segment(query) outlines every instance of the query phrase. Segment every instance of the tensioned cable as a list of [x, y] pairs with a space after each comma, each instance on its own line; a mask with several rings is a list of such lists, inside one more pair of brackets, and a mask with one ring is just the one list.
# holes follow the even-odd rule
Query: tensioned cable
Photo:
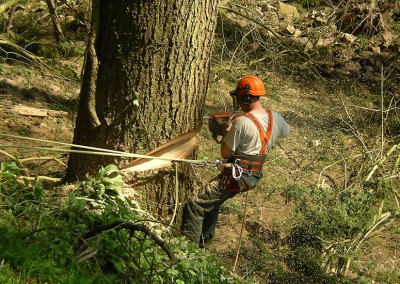
[[1, 148], [10, 148], [27, 149], [40, 150], [60, 152], [85, 154], [100, 155], [112, 156], [127, 157], [149, 159], [155, 159], [168, 161], [175, 162], [179, 162], [192, 164], [203, 165], [214, 165], [218, 162], [212, 162], [204, 160], [193, 160], [177, 158], [160, 157], [147, 155], [138, 154], [120, 151], [113, 150], [94, 147], [67, 143], [48, 140], [34, 138], [14, 135], [8, 134], [0, 133], [0, 136], [22, 139], [48, 143], [55, 144], [84, 149], [93, 150], [95, 151], [87, 151], [70, 149], [54, 148], [48, 147], [26, 146], [3, 144], [0, 145]]

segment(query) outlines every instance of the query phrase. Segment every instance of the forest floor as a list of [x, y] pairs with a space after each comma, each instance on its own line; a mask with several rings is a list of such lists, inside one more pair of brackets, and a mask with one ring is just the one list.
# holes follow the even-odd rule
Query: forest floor
[[[319, 186], [328, 190], [338, 186], [343, 186], [347, 174], [344, 166], [335, 164], [343, 158], [351, 160], [352, 156], [363, 152], [362, 143], [371, 150], [380, 136], [379, 129], [374, 128], [370, 122], [376, 119], [376, 114], [371, 108], [379, 109], [380, 93], [369, 89], [355, 80], [349, 79], [308, 79], [304, 76], [290, 77], [276, 73], [258, 71], [259, 76], [266, 79], [267, 96], [263, 100], [263, 105], [281, 113], [291, 126], [291, 136], [278, 142], [271, 152], [265, 168], [263, 181], [255, 190], [235, 196], [222, 207], [215, 238], [208, 247], [210, 251], [222, 256], [226, 261], [228, 266], [234, 267], [237, 253], [240, 245], [240, 254], [236, 267], [244, 276], [255, 279], [261, 283], [268, 283], [257, 271], [258, 259], [262, 261], [262, 256], [254, 254], [260, 254], [259, 243], [251, 241], [261, 236], [274, 255], [274, 260], [279, 259], [284, 246], [283, 242], [294, 219], [293, 215], [294, 205], [286, 198], [287, 189], [313, 188]], [[349, 273], [350, 277], [359, 278], [359, 274], [374, 275], [400, 270], [399, 259], [400, 255], [399, 236], [388, 232], [371, 239], [362, 246], [357, 264], [359, 273]], [[224, 106], [230, 106], [229, 90], [234, 88], [236, 78], [228, 79], [215, 75], [211, 83], [211, 88], [206, 105], [206, 112], [224, 111]], [[214, 153], [218, 158], [219, 146], [209, 138], [208, 129], [204, 127], [202, 133], [203, 140], [200, 144], [200, 157]], [[368, 129], [369, 134], [374, 133], [367, 139], [358, 134]], [[208, 177], [215, 173], [202, 174]], [[243, 222], [243, 235], [240, 240]], [[219, 106], [219, 110], [214, 107]]]
[[[372, 107], [370, 102], [379, 102], [379, 94], [373, 93], [355, 81], [297, 78], [259, 71], [261, 77], [265, 78], [268, 95], [262, 102], [265, 107], [271, 108], [281, 113], [291, 126], [291, 136], [281, 141], [273, 150], [264, 169], [265, 178], [257, 188], [249, 193], [241, 194], [226, 202], [222, 208], [215, 238], [205, 249], [223, 258], [228, 268], [233, 267], [238, 246], [244, 211], [246, 211], [243, 234], [237, 268], [240, 273], [261, 283], [267, 282], [260, 277], [255, 264], [251, 261], [255, 250], [251, 237], [263, 231], [269, 233], [270, 238], [265, 240], [275, 247], [274, 253], [278, 254], [282, 244], [278, 241], [286, 235], [292, 221], [293, 205], [283, 196], [286, 188], [310, 188], [318, 185], [329, 188], [334, 186], [333, 181], [342, 181], [346, 173], [341, 166], [333, 165], [335, 161], [358, 154], [362, 150], [359, 139], [350, 130], [346, 131], [344, 125], [352, 124], [356, 131], [357, 112], [364, 111], [362, 107]], [[0, 64], [0, 133], [5, 133], [55, 141], [72, 142], [75, 115], [68, 106], [75, 104], [79, 93], [79, 83], [60, 79], [47, 72], [45, 76], [34, 69]], [[374, 274], [385, 271], [400, 269], [400, 239], [396, 236], [385, 234], [366, 242], [361, 251], [357, 266], [364, 267], [365, 274]], [[228, 91], [234, 88], [236, 79], [244, 74], [224, 75], [214, 69], [210, 82], [210, 89], [206, 103], [205, 113], [210, 113], [224, 111], [224, 106], [231, 106]], [[219, 159], [219, 145], [212, 140], [205, 123], [200, 135], [199, 158]], [[52, 158], [32, 165], [32, 172], [42, 174], [57, 173], [61, 176], [66, 167]], [[206, 168], [195, 169], [199, 185], [206, 182], [209, 177], [217, 174], [216, 169]], [[0, 137], [0, 144], [8, 144], [46, 146], [42, 143], [11, 138]], [[23, 149], [6, 148], [5, 151], [20, 158], [45, 155]], [[67, 155], [52, 153], [44, 156], [54, 156], [66, 163]], [[0, 155], [0, 162], [9, 158], [5, 155]], [[15, 106], [23, 106], [29, 108], [19, 108]]]

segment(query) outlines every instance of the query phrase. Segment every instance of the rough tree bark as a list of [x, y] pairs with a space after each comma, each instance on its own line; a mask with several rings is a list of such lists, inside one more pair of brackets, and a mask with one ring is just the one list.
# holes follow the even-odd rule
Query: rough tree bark
[[[209, 68], [217, 10], [217, 0], [203, 0], [110, 1], [93, 1], [93, 28], [90, 36], [73, 143], [143, 154], [180, 135], [199, 127], [202, 122], [202, 111], [208, 86]], [[101, 165], [123, 162], [106, 156], [85, 156], [77, 154], [70, 154], [66, 180], [83, 179], [86, 173], [95, 173]], [[171, 203], [173, 198], [174, 173], [170, 171], [158, 171], [149, 182], [142, 182], [147, 194], [157, 203]], [[187, 176], [188, 167], [181, 167], [180, 180], [181, 188], [190, 180]]]

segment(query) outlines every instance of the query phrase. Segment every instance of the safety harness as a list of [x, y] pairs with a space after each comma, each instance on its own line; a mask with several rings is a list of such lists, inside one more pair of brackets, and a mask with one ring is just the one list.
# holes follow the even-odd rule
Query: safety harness
[[266, 110], [268, 117], [268, 123], [267, 130], [264, 132], [263, 128], [260, 122], [253, 114], [249, 112], [241, 115], [248, 117], [256, 126], [259, 132], [259, 136], [262, 143], [260, 149], [259, 154], [251, 156], [249, 155], [233, 155], [228, 159], [225, 167], [219, 175], [221, 180], [229, 191], [234, 193], [246, 191], [256, 186], [256, 185], [262, 176], [262, 167], [266, 159], [267, 146], [272, 132], [273, 118], [272, 111], [268, 109]]

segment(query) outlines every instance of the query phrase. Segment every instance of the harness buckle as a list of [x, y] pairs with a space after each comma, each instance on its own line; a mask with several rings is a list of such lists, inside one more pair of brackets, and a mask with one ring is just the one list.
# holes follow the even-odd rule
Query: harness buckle
[[247, 168], [247, 171], [251, 172], [251, 171], [253, 167], [253, 162], [249, 161], [249, 164]]
[[247, 188], [243, 180], [241, 179], [237, 181], [238, 183], [240, 192], [242, 192], [246, 190], [244, 189], [248, 189]]
[[227, 185], [228, 177], [224, 175], [220, 178], [220, 181], [219, 186], [221, 190], [227, 187]]

